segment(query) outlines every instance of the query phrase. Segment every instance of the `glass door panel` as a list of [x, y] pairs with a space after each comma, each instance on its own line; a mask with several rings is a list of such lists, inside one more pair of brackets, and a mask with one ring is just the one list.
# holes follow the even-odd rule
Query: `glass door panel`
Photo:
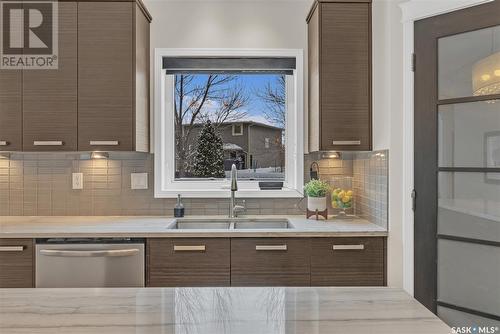
[[488, 28], [441, 38], [438, 41], [438, 76], [439, 100], [446, 99], [479, 95], [496, 94], [500, 93], [500, 26]]
[[[500, 307], [500, 248], [492, 246], [445, 239], [438, 239], [438, 252], [439, 256], [438, 265], [438, 300], [445, 303], [458, 306], [491, 314], [499, 313]], [[484, 265], [484, 263], [489, 263], [489, 265]]]
[[439, 167], [496, 167], [500, 168], [500, 100], [484, 101], [457, 104], [441, 105], [438, 108], [438, 124], [439, 134], [438, 138], [439, 150]]
[[468, 238], [496, 242], [500, 242], [500, 185], [495, 182], [490, 182], [490, 178], [496, 177], [495, 173], [440, 172], [438, 180], [439, 184], [438, 215], [438, 235]]

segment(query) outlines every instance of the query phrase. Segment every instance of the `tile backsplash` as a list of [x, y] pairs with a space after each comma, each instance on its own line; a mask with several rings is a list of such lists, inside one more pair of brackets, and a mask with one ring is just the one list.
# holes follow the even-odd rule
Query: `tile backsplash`
[[[0, 216], [15, 215], [45, 215], [171, 215], [176, 199], [155, 199], [153, 191], [153, 155], [137, 153], [112, 153], [110, 159], [89, 159], [89, 154], [69, 153], [13, 153], [9, 159], [0, 159]], [[387, 151], [364, 153], [346, 153], [339, 159], [318, 159], [320, 178], [326, 180], [335, 187], [351, 188], [355, 191], [354, 208], [355, 213], [383, 227], [387, 227], [387, 184], [388, 174]], [[298, 199], [264, 199], [245, 199], [248, 214], [303, 214], [307, 201]], [[189, 199], [183, 199], [187, 215], [225, 215], [228, 210], [228, 199]], [[149, 189], [139, 190], [131, 190], [131, 173], [148, 173]], [[83, 190], [72, 190], [72, 173], [83, 173]], [[309, 179], [309, 167], [315, 156], [305, 156], [305, 181]]]
[[[326, 181], [334, 188], [352, 189], [354, 192], [354, 200], [353, 209], [347, 211], [348, 214], [355, 214], [387, 229], [388, 215], [388, 150], [382, 150], [373, 152], [341, 152], [341, 159], [319, 159], [318, 154], [312, 154], [305, 157], [305, 177], [306, 183], [309, 179], [309, 167], [313, 161], [318, 161], [319, 167], [319, 178]], [[329, 213], [337, 214], [339, 210], [332, 208], [328, 198], [328, 203]]]
[[[42, 153], [36, 154], [20, 153], [11, 155], [10, 159], [0, 159], [0, 216], [13, 215], [41, 215], [45, 216], [72, 215], [172, 215], [176, 199], [154, 199], [153, 186], [153, 156], [149, 154], [133, 153], [113, 153], [110, 159], [90, 160], [88, 154]], [[304, 202], [296, 199], [245, 199], [248, 214], [302, 214]], [[189, 199], [185, 198], [183, 202], [186, 208], [186, 215], [205, 215], [228, 214], [228, 199]], [[131, 173], [149, 173], [147, 190], [130, 190]], [[72, 190], [72, 173], [83, 173], [83, 190]]]

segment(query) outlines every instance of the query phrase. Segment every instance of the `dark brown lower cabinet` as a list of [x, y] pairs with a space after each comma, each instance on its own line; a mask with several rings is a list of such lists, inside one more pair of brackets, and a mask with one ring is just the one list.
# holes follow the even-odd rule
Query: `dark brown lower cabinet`
[[233, 238], [231, 241], [231, 286], [306, 286], [310, 285], [310, 239], [306, 238]]
[[147, 285], [151, 287], [208, 286], [230, 286], [230, 239], [224, 238], [174, 238], [170, 239], [147, 239]]
[[359, 238], [349, 237], [327, 238], [281, 238], [169, 238], [147, 239], [147, 285], [153, 287], [198, 286], [346, 286], [386, 286], [385, 237], [365, 237]]
[[379, 237], [367, 237], [365, 238], [312, 238], [311, 268], [311, 286], [385, 286], [385, 238]]
[[0, 288], [30, 288], [34, 287], [34, 256], [33, 239], [0, 239]]

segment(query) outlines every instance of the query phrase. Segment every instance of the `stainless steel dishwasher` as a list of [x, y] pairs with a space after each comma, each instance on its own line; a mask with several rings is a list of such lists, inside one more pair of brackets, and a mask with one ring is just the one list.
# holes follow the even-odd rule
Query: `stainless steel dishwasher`
[[56, 288], [69, 287], [73, 288], [88, 287], [143, 287], [145, 283], [145, 269], [144, 240], [132, 238], [86, 238], [82, 239], [72, 238], [55, 238], [51, 239], [36, 239], [36, 269], [35, 274], [36, 288]]

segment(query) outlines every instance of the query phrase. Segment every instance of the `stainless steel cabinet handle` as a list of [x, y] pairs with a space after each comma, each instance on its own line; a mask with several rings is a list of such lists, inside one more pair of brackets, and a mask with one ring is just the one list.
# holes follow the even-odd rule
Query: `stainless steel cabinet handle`
[[0, 248], [0, 252], [20, 252], [24, 251], [25, 247], [26, 246], [1, 246]]
[[357, 145], [361, 145], [361, 141], [359, 140], [354, 140], [350, 141], [332, 141], [332, 144], [335, 145], [350, 145], [354, 146]]
[[35, 146], [62, 146], [63, 144], [63, 142], [61, 141], [34, 141], [33, 144]]
[[93, 146], [115, 146], [119, 145], [119, 141], [116, 141], [113, 140], [109, 141], [90, 141], [90, 145]]
[[206, 246], [204, 245], [174, 245], [174, 251], [199, 251], [203, 252], [206, 250]]
[[8, 146], [9, 144], [9, 142], [5, 141], [1, 141], [0, 139], [0, 146]]
[[359, 244], [355, 245], [333, 245], [333, 250], [364, 250], [364, 245], [362, 244]]
[[286, 251], [287, 249], [287, 245], [285, 244], [283, 245], [256, 245], [255, 249], [258, 251]]
[[66, 257], [119, 257], [132, 256], [140, 253], [140, 249], [129, 249], [107, 250], [97, 250], [93, 251], [81, 250], [83, 251], [75, 250], [58, 250], [44, 249], [40, 250], [40, 254], [45, 256]]

